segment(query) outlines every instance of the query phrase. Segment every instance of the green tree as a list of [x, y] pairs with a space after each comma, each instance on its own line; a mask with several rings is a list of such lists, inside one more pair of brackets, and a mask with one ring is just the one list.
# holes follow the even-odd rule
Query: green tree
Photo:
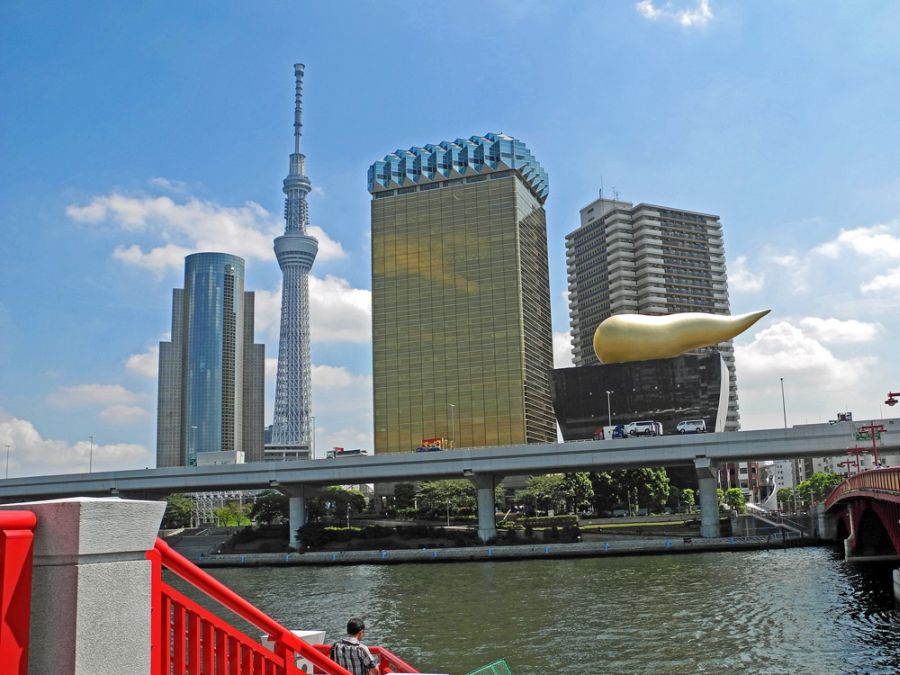
[[250, 517], [254, 522], [266, 525], [278, 524], [289, 520], [289, 500], [287, 496], [279, 492], [272, 490], [267, 490], [260, 494], [253, 505], [250, 512]]
[[553, 510], [561, 513], [565, 508], [566, 502], [566, 493], [563, 482], [565, 477], [561, 474], [536, 475], [529, 478], [525, 488], [517, 493], [517, 498], [537, 510]]
[[162, 524], [163, 528], [171, 529], [190, 526], [192, 513], [193, 503], [189, 496], [182, 494], [171, 494], [166, 499], [166, 509], [163, 517]]
[[666, 506], [676, 511], [680, 509], [681, 505], [681, 490], [676, 486], [670, 484], [668, 497], [666, 502]]
[[800, 483], [797, 487], [797, 493], [804, 501], [811, 502], [820, 502], [825, 500], [835, 488], [843, 482], [843, 477], [834, 473], [818, 472], [813, 474], [810, 478]]
[[327, 503], [336, 517], [345, 517], [351, 514], [355, 514], [362, 513], [366, 507], [366, 500], [364, 495], [359, 490], [344, 488], [340, 486], [329, 486], [324, 490], [320, 499]]
[[777, 503], [782, 510], [788, 509], [792, 503], [793, 495], [793, 489], [785, 487], [777, 489], [776, 495]]
[[560, 489], [566, 500], [568, 511], [577, 512], [590, 505], [590, 501], [594, 494], [590, 478], [586, 472], [579, 472], [575, 473], [565, 473], [561, 482]]
[[725, 493], [724, 498], [725, 503], [738, 513], [746, 513], [747, 509], [745, 496], [740, 488], [729, 488]]
[[590, 472], [589, 477], [593, 492], [593, 502], [595, 511], [599, 513], [612, 510], [618, 502], [617, 487], [610, 472]]
[[414, 484], [410, 483], [399, 483], [395, 485], [393, 493], [394, 499], [394, 507], [399, 510], [411, 509], [414, 506], [416, 494], [416, 489]]
[[229, 502], [223, 506], [213, 510], [218, 526], [244, 526], [253, 524], [249, 517], [253, 504], [240, 504], [237, 502]]
[[721, 511], [723, 510], [725, 495], [725, 491], [718, 487], [716, 491], [717, 497], [718, 510]]
[[630, 494], [636, 497], [638, 506], [647, 508], [648, 512], [654, 510], [659, 511], [664, 506], [669, 494], [669, 478], [664, 468], [646, 468], [644, 469], [620, 470], [611, 472], [614, 481], [617, 481], [620, 486], [619, 490], [620, 500], [628, 504]]
[[596, 511], [608, 511], [620, 504], [634, 503], [652, 510], [661, 510], [668, 500], [670, 492], [670, 481], [664, 468], [652, 469], [615, 470], [610, 472], [597, 472], [589, 474], [594, 496], [594, 503]]
[[466, 479], [453, 479], [455, 480], [427, 481], [420, 484], [416, 495], [419, 513], [422, 517], [436, 519], [446, 516], [447, 512], [456, 515], [467, 515], [475, 513], [476, 497], [476, 490], [474, 484]]
[[688, 513], [692, 513], [694, 505], [696, 504], [695, 491], [690, 488], [686, 488], [681, 491], [681, 499], [683, 504], [687, 507]]

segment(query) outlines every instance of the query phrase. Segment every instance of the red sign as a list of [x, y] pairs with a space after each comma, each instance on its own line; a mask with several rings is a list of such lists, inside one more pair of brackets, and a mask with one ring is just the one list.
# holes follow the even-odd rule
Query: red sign
[[437, 438], [423, 439], [422, 442], [421, 447], [428, 448], [436, 447], [439, 448], [444, 448], [446, 445], [446, 440], [439, 437]]

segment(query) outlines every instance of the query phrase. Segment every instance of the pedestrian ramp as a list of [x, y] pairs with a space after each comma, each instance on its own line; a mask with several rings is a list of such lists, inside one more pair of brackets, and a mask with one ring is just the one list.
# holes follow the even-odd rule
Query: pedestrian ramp
[[487, 664], [469, 672], [465, 675], [514, 675], [505, 659], [501, 659], [488, 664]]

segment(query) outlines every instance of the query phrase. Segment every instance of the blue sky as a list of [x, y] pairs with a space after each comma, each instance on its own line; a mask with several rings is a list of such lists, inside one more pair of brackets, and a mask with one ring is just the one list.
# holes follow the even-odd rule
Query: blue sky
[[[248, 288], [259, 292], [258, 340], [276, 357], [280, 276], [270, 240], [281, 229], [282, 183], [291, 146], [293, 62], [305, 62], [304, 150], [312, 183], [311, 220], [323, 242], [312, 280], [313, 384], [318, 446], [371, 447], [370, 265], [367, 166], [395, 149], [500, 130], [523, 139], [549, 172], [548, 228], [557, 366], [567, 364], [564, 239], [602, 183], [628, 201], [658, 203], [719, 214], [723, 221], [733, 313], [772, 307], [773, 313], [737, 342], [738, 379], [744, 428], [781, 424], [779, 377], [785, 380], [788, 423], [817, 422], [847, 408], [859, 418], [878, 414], [886, 391], [900, 386], [896, 349], [900, 254], [899, 4], [889, 3], [607, 2], [489, 1], [445, 3], [358, 2], [4, 3], [0, 10], [0, 253], [0, 455], [11, 444], [10, 475], [86, 470], [93, 435], [95, 468], [151, 467], [155, 462], [156, 344], [170, 329], [171, 289], [182, 285], [184, 254], [199, 250], [228, 250], [247, 259]], [[270, 419], [275, 377], [269, 375], [267, 423]]]

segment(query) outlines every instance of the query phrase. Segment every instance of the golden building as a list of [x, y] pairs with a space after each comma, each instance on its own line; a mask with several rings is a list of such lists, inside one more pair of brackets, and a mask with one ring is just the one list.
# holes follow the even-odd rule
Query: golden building
[[547, 196], [546, 174], [522, 142], [500, 133], [395, 152], [369, 168], [369, 190], [372, 194], [373, 342], [375, 452], [412, 452], [426, 439], [445, 438], [454, 448], [555, 441], [556, 433], [550, 390], [552, 348], [545, 212], [543, 204]]

